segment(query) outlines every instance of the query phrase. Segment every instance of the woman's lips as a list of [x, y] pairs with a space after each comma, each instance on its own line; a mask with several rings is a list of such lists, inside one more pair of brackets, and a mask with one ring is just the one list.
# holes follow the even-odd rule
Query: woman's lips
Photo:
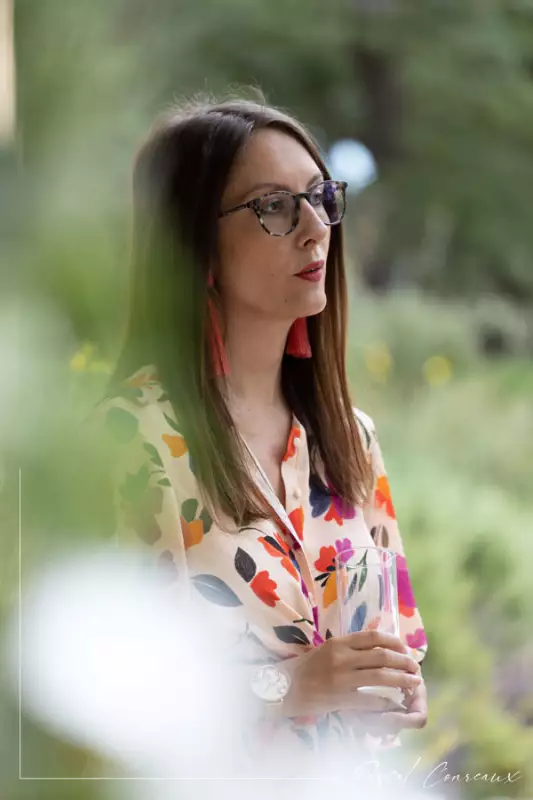
[[297, 274], [296, 277], [309, 281], [316, 282], [320, 281], [323, 275], [324, 269], [323, 267], [318, 267], [314, 269], [306, 272]]

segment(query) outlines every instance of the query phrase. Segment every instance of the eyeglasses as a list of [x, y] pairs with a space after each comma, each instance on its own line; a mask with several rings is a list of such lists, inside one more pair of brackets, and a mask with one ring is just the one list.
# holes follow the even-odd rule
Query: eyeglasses
[[327, 180], [312, 187], [309, 191], [295, 194], [282, 190], [267, 194], [251, 200], [246, 203], [220, 213], [218, 218], [227, 216], [237, 211], [250, 207], [255, 213], [262, 227], [270, 236], [284, 236], [290, 233], [297, 227], [300, 216], [300, 206], [302, 197], [306, 199], [320, 219], [325, 225], [332, 226], [339, 224], [344, 216], [346, 204], [345, 191], [348, 183], [341, 181]]

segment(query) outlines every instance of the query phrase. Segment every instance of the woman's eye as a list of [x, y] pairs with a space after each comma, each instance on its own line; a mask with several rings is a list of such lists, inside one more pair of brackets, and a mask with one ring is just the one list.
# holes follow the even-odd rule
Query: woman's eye
[[323, 201], [324, 190], [322, 186], [321, 186], [311, 191], [310, 198], [312, 205], [321, 205]]
[[284, 198], [271, 198], [263, 201], [261, 209], [263, 213], [270, 214], [282, 213], [285, 209], [286, 204]]

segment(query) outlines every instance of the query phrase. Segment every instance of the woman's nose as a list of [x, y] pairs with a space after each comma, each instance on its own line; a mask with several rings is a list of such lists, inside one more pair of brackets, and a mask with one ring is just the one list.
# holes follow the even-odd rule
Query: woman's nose
[[300, 208], [300, 216], [299, 223], [296, 230], [300, 237], [306, 240], [310, 237], [317, 241], [322, 241], [329, 233], [329, 226], [324, 223], [317, 212], [306, 198], [302, 198]]

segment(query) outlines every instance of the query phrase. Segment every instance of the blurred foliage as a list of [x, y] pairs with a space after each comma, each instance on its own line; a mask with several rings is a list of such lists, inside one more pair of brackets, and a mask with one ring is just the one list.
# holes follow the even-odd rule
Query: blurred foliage
[[[473, 783], [462, 787], [467, 796], [529, 796], [533, 785], [533, 687], [533, 642], [531, 631], [533, 592], [531, 581], [533, 506], [531, 491], [533, 472], [533, 363], [525, 358], [491, 358], [477, 354], [477, 319], [496, 304], [494, 299], [482, 299], [471, 308], [426, 298], [415, 291], [380, 298], [355, 294], [352, 301], [350, 374], [356, 404], [372, 411], [380, 436], [418, 603], [428, 632], [429, 651], [423, 671], [430, 688], [431, 720], [423, 736], [413, 735], [413, 751], [420, 753], [420, 741], [425, 740], [424, 758], [447, 761], [449, 774], [522, 772], [522, 780], [513, 786], [499, 787]], [[434, 381], [425, 366], [431, 358], [446, 360], [445, 380]], [[508, 314], [508, 332], [516, 331], [516, 320]], [[500, 313], [504, 317], [504, 304], [499, 300]]]
[[[127, 303], [131, 157], [155, 114], [181, 97], [201, 90], [223, 95], [244, 84], [261, 86], [269, 101], [289, 109], [310, 126], [325, 150], [340, 137], [358, 138], [369, 146], [378, 161], [379, 181], [351, 200], [346, 222], [352, 292], [349, 368], [356, 403], [376, 419], [419, 602], [431, 643], [425, 670], [431, 693], [431, 721], [426, 732], [413, 734], [413, 748], [432, 761], [448, 760], [450, 772], [523, 772], [523, 780], [507, 787], [479, 783], [461, 787], [466, 796], [531, 796], [533, 791], [532, 594], [530, 576], [533, 512], [533, 327], [533, 227], [530, 222], [530, 188], [533, 183], [533, 0], [332, 0], [326, 5], [315, 0], [203, 0], [93, 0], [86, 2], [17, 0], [15, 6], [19, 126], [18, 140], [0, 158], [1, 261], [0, 346], [13, 341], [13, 286], [25, 289], [18, 302], [20, 368], [3, 349], [0, 448], [6, 461], [4, 495], [14, 499], [0, 510], [3, 531], [18, 529], [17, 466], [23, 466], [23, 565], [28, 577], [54, 551], [101, 535], [97, 494], [100, 453], [78, 443], [78, 422], [98, 398], [116, 351]], [[75, 774], [84, 755], [54, 741], [27, 720], [24, 729], [27, 772]], [[17, 760], [15, 735], [0, 737], [0, 775], [11, 775], [1, 787], [11, 797], [98, 796], [98, 784], [18, 783], [11, 767]], [[6, 543], [1, 561], [1, 611], [6, 612], [17, 596], [18, 554]], [[0, 697], [0, 729], [16, 731], [15, 705]], [[80, 479], [80, 462], [95, 477], [92, 491]]]
[[[153, 114], [177, 98], [201, 90], [225, 94], [232, 85], [258, 84], [272, 102], [290, 109], [310, 125], [325, 149], [340, 137], [358, 138], [368, 145], [378, 161], [380, 180], [357, 200], [358, 214], [372, 230], [358, 233], [357, 239], [374, 235], [375, 247], [361, 255], [361, 268], [372, 286], [410, 283], [455, 296], [496, 290], [524, 303], [533, 300], [533, 271], [530, 263], [533, 241], [529, 204], [533, 173], [533, 3], [529, 0], [432, 1], [421, 4], [412, 0], [333, 0], [329, 3], [273, 0], [250, 3], [246, 0], [204, 0], [201, 11], [192, 0], [96, 0], [89, 4], [18, 0], [16, 7], [21, 145], [26, 166], [33, 165], [38, 184], [32, 183], [32, 202], [38, 205], [38, 228], [57, 259], [58, 281], [62, 282], [61, 259], [54, 246], [56, 228], [64, 234], [66, 225], [76, 237], [75, 220], [103, 226], [100, 247], [108, 247], [102, 213], [122, 213], [128, 190], [131, 153]], [[92, 255], [95, 270], [105, 271], [109, 250]], [[95, 338], [80, 308], [80, 321], [88, 338]], [[118, 221], [112, 216], [108, 223], [115, 235]]]

